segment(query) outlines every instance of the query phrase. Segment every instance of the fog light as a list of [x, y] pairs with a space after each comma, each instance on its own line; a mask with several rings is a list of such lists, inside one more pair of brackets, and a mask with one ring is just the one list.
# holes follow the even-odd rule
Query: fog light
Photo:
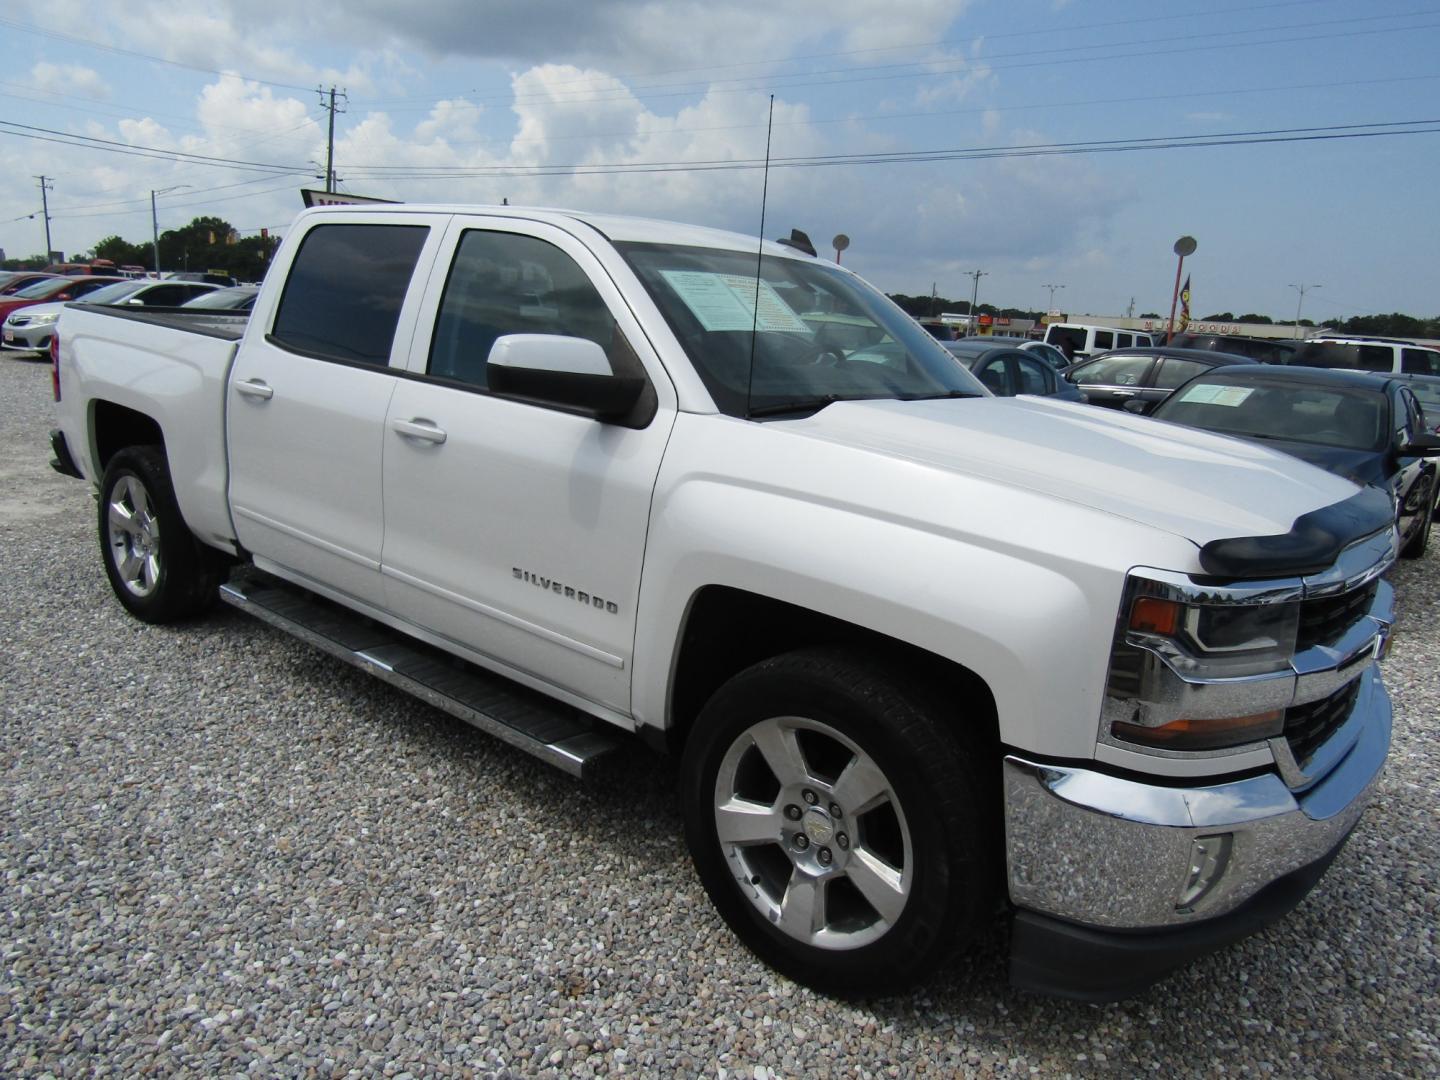
[[1231, 834], [1219, 834], [1193, 839], [1187, 880], [1177, 899], [1176, 910], [1182, 914], [1189, 914], [1200, 901], [1223, 878], [1230, 856], [1233, 838]]

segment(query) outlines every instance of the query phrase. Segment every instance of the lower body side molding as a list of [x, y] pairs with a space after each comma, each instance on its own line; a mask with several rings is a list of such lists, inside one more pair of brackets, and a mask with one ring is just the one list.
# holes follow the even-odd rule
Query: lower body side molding
[[457, 658], [289, 584], [252, 571], [220, 587], [221, 600], [464, 721], [581, 779], [599, 758], [622, 745], [625, 737], [573, 708]]

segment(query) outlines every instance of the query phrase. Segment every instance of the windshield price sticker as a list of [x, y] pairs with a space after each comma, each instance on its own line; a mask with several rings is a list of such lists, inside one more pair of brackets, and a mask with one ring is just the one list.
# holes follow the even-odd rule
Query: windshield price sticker
[[695, 271], [665, 270], [661, 274], [707, 331], [747, 331], [754, 328], [764, 331], [810, 333], [811, 329], [795, 312], [767, 281], [760, 281], [758, 319], [755, 313], [756, 279], [742, 275]]
[[1209, 404], [1227, 407], [1238, 407], [1254, 393], [1254, 388], [1212, 385], [1198, 385], [1185, 391], [1180, 400], [1185, 403]]

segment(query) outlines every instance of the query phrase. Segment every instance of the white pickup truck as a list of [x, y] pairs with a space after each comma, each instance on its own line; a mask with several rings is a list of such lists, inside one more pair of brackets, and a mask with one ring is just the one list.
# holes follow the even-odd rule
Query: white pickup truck
[[117, 597], [139, 619], [182, 619], [221, 599], [576, 774], [636, 736], [679, 754], [685, 834], [701, 881], [728, 924], [761, 957], [797, 979], [837, 993], [872, 992], [914, 983], [1005, 914], [1012, 921], [1010, 975], [1018, 986], [1097, 1001], [1137, 992], [1188, 959], [1245, 935], [1299, 903], [1344, 843], [1372, 792], [1390, 744], [1391, 708], [1376, 667], [1392, 624], [1393, 513], [1384, 496], [1265, 449], [1138, 417], [1037, 398], [994, 399], [914, 322], [854, 274], [781, 245], [670, 223], [548, 210], [398, 205], [307, 210], [286, 235], [248, 320], [72, 306], [57, 324], [55, 466], [97, 488], [100, 553]]

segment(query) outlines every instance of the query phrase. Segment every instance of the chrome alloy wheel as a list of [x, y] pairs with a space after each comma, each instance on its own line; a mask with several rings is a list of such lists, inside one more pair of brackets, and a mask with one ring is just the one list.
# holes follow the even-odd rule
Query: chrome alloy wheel
[[789, 715], [761, 720], [739, 735], [727, 750], [716, 777], [713, 814], [719, 843], [742, 892], [768, 921], [799, 942], [826, 949], [853, 950], [876, 941], [899, 920], [913, 885], [914, 861], [910, 832], [893, 786], [874, 760], [850, 739], [824, 722]]
[[138, 597], [146, 597], [155, 591], [160, 571], [161, 546], [159, 524], [150, 503], [150, 497], [143, 483], [132, 475], [125, 475], [117, 482], [112, 490], [107, 515], [110, 556], [120, 578], [128, 591]]

